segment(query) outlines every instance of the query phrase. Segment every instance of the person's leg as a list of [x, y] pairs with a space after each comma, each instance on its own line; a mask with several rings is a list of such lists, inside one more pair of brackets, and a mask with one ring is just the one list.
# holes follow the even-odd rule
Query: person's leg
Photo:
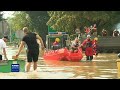
[[86, 60], [89, 60], [89, 48], [86, 48], [85, 50]]
[[89, 60], [89, 56], [86, 56], [86, 60]]
[[89, 47], [89, 60], [92, 61], [93, 59], [93, 48], [91, 47]]
[[26, 67], [26, 72], [29, 72], [30, 71], [31, 63], [32, 62], [27, 62]]
[[37, 70], [37, 62], [33, 62], [33, 69], [36, 70]]
[[33, 69], [36, 70], [37, 70], [37, 65], [39, 54], [39, 49], [37, 50], [35, 50], [33, 54]]
[[26, 68], [26, 72], [29, 72], [30, 70], [31, 65], [32, 61], [31, 51], [30, 53], [30, 51], [27, 51], [27, 61]]
[[93, 60], [93, 56], [90, 56], [90, 60], [92, 61]]

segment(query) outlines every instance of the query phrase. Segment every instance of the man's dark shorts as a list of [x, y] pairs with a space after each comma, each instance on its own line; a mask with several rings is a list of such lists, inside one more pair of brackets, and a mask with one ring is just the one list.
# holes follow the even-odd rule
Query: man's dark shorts
[[27, 53], [27, 61], [29, 62], [33, 62], [31, 61], [36, 62], [38, 61], [39, 53], [39, 49], [35, 49], [37, 50], [28, 50]]

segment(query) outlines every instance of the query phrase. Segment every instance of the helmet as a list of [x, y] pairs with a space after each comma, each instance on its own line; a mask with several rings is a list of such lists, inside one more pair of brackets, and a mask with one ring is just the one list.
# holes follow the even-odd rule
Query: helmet
[[55, 41], [60, 42], [60, 39], [58, 38], [56, 38]]
[[94, 40], [98, 41], [98, 38], [96, 37], [95, 36]]

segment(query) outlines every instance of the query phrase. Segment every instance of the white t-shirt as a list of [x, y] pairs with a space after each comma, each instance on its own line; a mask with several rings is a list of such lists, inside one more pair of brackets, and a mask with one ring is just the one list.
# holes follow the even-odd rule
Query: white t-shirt
[[0, 39], [0, 55], [4, 54], [3, 53], [3, 48], [6, 48], [6, 44], [3, 39]]

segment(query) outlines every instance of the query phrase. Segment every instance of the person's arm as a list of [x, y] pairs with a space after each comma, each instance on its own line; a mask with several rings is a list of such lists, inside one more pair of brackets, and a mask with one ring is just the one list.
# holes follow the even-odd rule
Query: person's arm
[[3, 51], [5, 59], [8, 60], [6, 53], [6, 49], [4, 48], [3, 47]]
[[44, 44], [42, 39], [37, 33], [36, 38], [39, 39], [41, 44], [43, 50], [45, 47], [44, 48]]
[[86, 40], [84, 40], [80, 46], [81, 47], [85, 45], [86, 44]]
[[25, 45], [25, 42], [23, 41], [21, 41], [21, 43], [19, 47], [18, 53], [15, 55], [18, 57], [22, 50], [24, 45]]

